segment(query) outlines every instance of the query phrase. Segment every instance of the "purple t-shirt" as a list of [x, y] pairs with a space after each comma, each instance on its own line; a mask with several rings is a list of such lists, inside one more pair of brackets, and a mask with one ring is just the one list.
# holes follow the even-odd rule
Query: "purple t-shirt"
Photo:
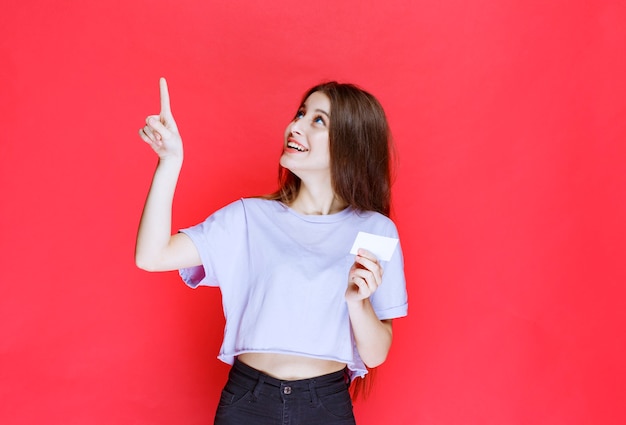
[[[358, 354], [352, 333], [345, 298], [348, 272], [355, 259], [350, 250], [359, 231], [397, 238], [397, 231], [393, 222], [382, 214], [371, 212], [359, 212], [349, 208], [333, 215], [303, 215], [277, 201], [252, 198], [238, 200], [219, 210], [198, 225], [180, 231], [191, 237], [201, 257], [202, 265], [180, 270], [181, 278], [192, 288], [199, 286], [219, 286], [226, 320], [224, 339], [218, 358], [231, 365], [237, 355], [247, 352], [262, 352], [291, 354], [347, 363], [353, 377], [362, 376], [368, 372]], [[389, 262], [380, 261], [384, 271], [382, 283], [370, 299], [376, 313], [382, 321], [407, 315], [407, 298], [401, 249], [399, 244]]]

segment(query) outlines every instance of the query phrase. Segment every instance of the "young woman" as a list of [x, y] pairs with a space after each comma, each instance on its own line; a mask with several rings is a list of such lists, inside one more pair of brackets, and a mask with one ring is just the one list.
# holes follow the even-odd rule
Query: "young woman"
[[167, 83], [161, 78], [161, 114], [149, 116], [139, 135], [158, 154], [159, 160], [140, 223], [135, 256], [138, 267], [151, 271], [179, 270], [185, 283], [194, 288], [200, 285], [220, 287], [227, 324], [219, 359], [233, 365], [221, 397], [215, 420], [215, 424], [355, 424], [348, 387], [351, 379], [360, 378], [385, 360], [392, 341], [392, 319], [407, 314], [407, 300], [401, 251], [399, 245], [389, 261], [380, 261], [371, 252], [359, 248], [357, 256], [349, 253], [359, 231], [397, 239], [396, 227], [388, 217], [390, 208], [390, 136], [383, 108], [372, 95], [352, 85], [332, 82], [313, 87], [305, 94], [295, 116], [286, 128], [280, 165], [280, 189], [274, 194], [260, 198], [240, 199], [210, 215], [204, 222], [172, 234], [171, 223], [172, 200], [183, 159], [183, 144], [171, 112]]

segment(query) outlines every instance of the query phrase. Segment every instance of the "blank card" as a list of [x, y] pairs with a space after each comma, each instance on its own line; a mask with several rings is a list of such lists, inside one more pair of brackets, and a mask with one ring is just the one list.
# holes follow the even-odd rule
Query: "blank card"
[[350, 253], [356, 255], [358, 254], [358, 249], [361, 248], [372, 252], [380, 261], [388, 261], [391, 259], [399, 240], [396, 238], [387, 237], [364, 232], [359, 232], [355, 240]]

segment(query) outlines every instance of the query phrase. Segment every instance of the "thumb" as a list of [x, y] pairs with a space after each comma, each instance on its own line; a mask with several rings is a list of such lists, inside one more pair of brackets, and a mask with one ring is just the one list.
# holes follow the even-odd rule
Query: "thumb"
[[147, 124], [153, 132], [158, 133], [162, 139], [171, 137], [171, 132], [156, 116], [150, 116], [147, 120]]

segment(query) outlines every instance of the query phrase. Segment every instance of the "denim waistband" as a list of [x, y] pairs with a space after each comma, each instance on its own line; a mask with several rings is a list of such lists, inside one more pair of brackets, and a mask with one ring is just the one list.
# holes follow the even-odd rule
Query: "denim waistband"
[[279, 392], [285, 395], [301, 393], [309, 393], [314, 391], [316, 395], [322, 396], [346, 389], [349, 385], [349, 376], [347, 368], [339, 371], [307, 379], [295, 380], [281, 380], [270, 376], [245, 364], [236, 358], [229, 375], [229, 379], [238, 384], [249, 388], [254, 391], [255, 395], [262, 391]]

